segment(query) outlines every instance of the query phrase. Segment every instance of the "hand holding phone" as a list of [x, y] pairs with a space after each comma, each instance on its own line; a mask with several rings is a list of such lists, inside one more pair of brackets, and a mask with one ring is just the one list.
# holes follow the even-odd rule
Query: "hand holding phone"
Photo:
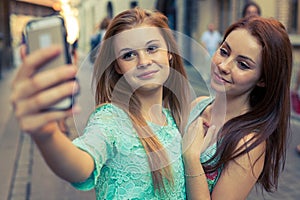
[[[64, 21], [62, 17], [58, 16], [49, 16], [51, 17], [46, 17], [29, 21], [26, 26], [25, 31], [27, 50], [28, 55], [35, 50], [43, 48], [48, 47], [54, 44], [61, 46], [63, 50], [61, 54], [49, 62], [44, 65], [46, 66], [41, 67], [40, 70], [44, 71], [67, 64], [71, 64], [71, 56], [69, 50], [69, 46], [67, 42], [67, 34]], [[70, 96], [53, 105], [46, 110], [65, 110], [71, 108], [74, 102], [72, 96]]]

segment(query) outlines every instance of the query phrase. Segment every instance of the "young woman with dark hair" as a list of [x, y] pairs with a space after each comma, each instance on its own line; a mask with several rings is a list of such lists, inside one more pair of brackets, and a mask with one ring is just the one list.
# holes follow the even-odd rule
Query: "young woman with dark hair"
[[[292, 66], [292, 47], [287, 33], [283, 25], [277, 20], [258, 17], [248, 17], [240, 20], [229, 27], [225, 33], [222, 44], [212, 57], [211, 70], [211, 87], [216, 93], [214, 97], [199, 97], [194, 103], [189, 122], [188, 132], [184, 141], [191, 141], [195, 137], [191, 145], [185, 145], [184, 158], [187, 187], [187, 194], [190, 199], [246, 199], [256, 182], [261, 185], [268, 193], [277, 189], [279, 175], [285, 164], [287, 139], [290, 125], [290, 86]], [[207, 142], [212, 136], [216, 136], [215, 140]]]

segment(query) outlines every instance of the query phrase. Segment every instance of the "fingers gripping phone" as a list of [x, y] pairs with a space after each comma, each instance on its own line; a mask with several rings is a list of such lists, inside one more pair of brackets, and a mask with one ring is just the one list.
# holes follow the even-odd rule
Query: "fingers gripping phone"
[[[66, 64], [71, 64], [71, 56], [69, 50], [69, 46], [66, 38], [67, 34], [64, 21], [62, 17], [58, 16], [51, 16], [49, 17], [45, 17], [38, 19], [32, 20], [28, 22], [25, 28], [26, 41], [27, 49], [27, 53], [29, 53], [39, 49], [47, 47], [53, 44], [61, 45], [63, 50], [61, 54], [52, 60], [48, 63], [41, 67], [40, 71], [43, 71]], [[73, 104], [73, 98], [74, 97], [70, 96], [58, 102], [46, 109], [47, 110], [65, 110], [71, 108]]]

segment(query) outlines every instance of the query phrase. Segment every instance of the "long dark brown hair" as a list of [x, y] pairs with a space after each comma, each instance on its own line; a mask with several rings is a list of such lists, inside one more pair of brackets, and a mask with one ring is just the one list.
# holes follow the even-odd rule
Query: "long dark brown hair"
[[[163, 176], [171, 183], [173, 183], [172, 174], [167, 154], [162, 144], [147, 125], [147, 123], [140, 111], [141, 104], [130, 87], [121, 74], [117, 73], [115, 69], [117, 65], [116, 56], [114, 52], [114, 41], [113, 36], [122, 32], [136, 27], [143, 24], [159, 28], [162, 35], [167, 45], [169, 54], [173, 56], [169, 62], [170, 68], [170, 74], [164, 86], [163, 93], [163, 106], [169, 109], [176, 123], [180, 130], [184, 128], [188, 113], [188, 86], [186, 78], [186, 73], [183, 64], [182, 59], [179, 55], [177, 44], [173, 34], [168, 26], [167, 19], [164, 15], [158, 12], [145, 10], [140, 8], [134, 8], [123, 12], [113, 18], [107, 30], [95, 63], [93, 80], [96, 86], [95, 100], [97, 105], [105, 103], [113, 103], [124, 109], [130, 117], [147, 154], [152, 176], [154, 187], [159, 189], [164, 188]], [[165, 167], [158, 167], [165, 164]]]
[[[246, 154], [262, 142], [266, 141], [265, 158], [263, 170], [259, 177], [257, 182], [262, 185], [267, 192], [271, 192], [277, 189], [279, 173], [284, 168], [286, 157], [286, 146], [290, 125], [290, 86], [292, 66], [292, 47], [287, 33], [284, 26], [278, 21], [272, 18], [248, 17], [240, 20], [230, 26], [225, 32], [223, 42], [231, 32], [237, 29], [246, 29], [259, 43], [262, 47], [261, 62], [262, 68], [261, 79], [265, 82], [265, 87], [260, 87], [256, 86], [250, 94], [250, 108], [249, 112], [228, 121], [223, 127], [219, 133], [218, 147], [216, 153], [212, 159], [219, 158], [218, 164], [212, 166], [205, 165], [207, 171], [213, 171], [220, 167], [225, 166], [230, 161], [242, 155]], [[253, 132], [258, 133], [243, 146], [237, 149], [237, 145], [242, 138]]]

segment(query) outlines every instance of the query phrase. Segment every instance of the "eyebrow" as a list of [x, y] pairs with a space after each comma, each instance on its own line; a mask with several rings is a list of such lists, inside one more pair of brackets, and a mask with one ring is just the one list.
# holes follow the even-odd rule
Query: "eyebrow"
[[[121, 49], [118, 53], [118, 55], [122, 55], [123, 50], [125, 52], [129, 52], [133, 50], [137, 50], [136, 49], [128, 48], [125, 48]], [[146, 46], [154, 42], [158, 42], [161, 40], [154, 39], [149, 41], [144, 45]]]
[[[256, 65], [256, 62], [250, 58], [246, 56], [240, 55], [238, 55], [238, 57], [248, 60], [254, 64]], [[224, 43], [231, 52], [231, 48], [229, 44], [225, 41], [224, 42]]]

